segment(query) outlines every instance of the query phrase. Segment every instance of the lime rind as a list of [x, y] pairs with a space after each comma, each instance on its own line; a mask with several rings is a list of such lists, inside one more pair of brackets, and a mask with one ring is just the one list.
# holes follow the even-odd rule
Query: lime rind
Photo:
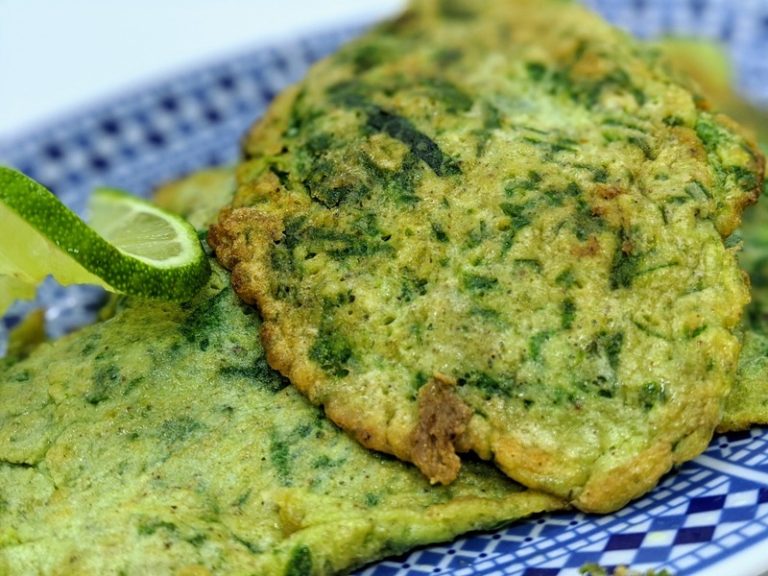
[[[46, 188], [18, 171], [0, 166], [0, 209], [4, 228], [11, 223], [23, 237], [31, 238], [36, 251], [50, 251], [49, 256], [58, 251], [74, 263], [60, 262], [62, 270], [45, 270], [63, 284], [94, 283], [116, 292], [169, 300], [184, 300], [192, 297], [206, 281], [210, 273], [210, 266], [193, 228], [178, 217], [154, 207], [149, 207], [182, 232], [181, 240], [193, 249], [183, 251], [184, 259], [162, 263], [137, 256], [121, 250], [101, 236], [64, 205]], [[20, 250], [3, 250], [0, 243], [0, 266], [7, 266], [1, 271], [21, 281], [39, 282], [41, 271], [35, 260], [46, 262], [45, 254], [35, 254], [32, 259], [28, 258], [27, 245]], [[36, 232], [25, 236], [24, 225]], [[143, 203], [138, 198], [130, 197], [133, 203]]]
[[96, 283], [110, 290], [109, 285], [101, 279], [91, 274], [57, 246], [51, 239], [43, 234], [20, 214], [4, 203], [0, 196], [0, 222], [2, 220], [3, 240], [0, 244], [0, 273], [33, 286], [43, 280], [48, 274], [53, 272], [60, 283], [66, 285], [76, 283]]

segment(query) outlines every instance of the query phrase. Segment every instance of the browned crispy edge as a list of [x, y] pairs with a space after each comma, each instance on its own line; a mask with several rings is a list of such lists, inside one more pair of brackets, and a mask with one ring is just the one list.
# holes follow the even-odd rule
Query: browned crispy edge
[[[435, 377], [419, 394], [419, 421], [406, 442], [392, 442], [385, 432], [361, 415], [352, 412], [341, 402], [317, 396], [315, 383], [328, 377], [307, 358], [311, 343], [304, 337], [295, 338], [284, 333], [281, 323], [282, 305], [269, 297], [269, 264], [265, 246], [282, 238], [282, 222], [254, 208], [236, 208], [222, 211], [219, 221], [209, 232], [208, 241], [223, 264], [232, 270], [233, 286], [242, 299], [259, 307], [264, 320], [261, 334], [269, 364], [288, 378], [313, 403], [323, 405], [329, 418], [349, 432], [365, 447], [393, 454], [399, 458], [413, 462], [434, 482], [448, 483], [454, 479], [461, 465], [456, 451], [465, 451], [472, 443], [465, 433], [471, 414], [466, 414], [467, 407], [447, 390], [446, 383]], [[706, 448], [711, 436], [706, 425], [674, 444], [665, 442], [649, 447], [634, 459], [610, 471], [592, 475], [582, 490], [572, 496], [574, 505], [585, 511], [608, 512], [651, 489], [662, 475], [676, 465], [693, 457]], [[299, 91], [294, 87], [281, 95], [262, 120], [254, 125], [244, 147], [247, 156], [253, 153], [247, 142], [260, 141], [258, 151], [279, 149], [280, 124], [285, 118], [284, 113]], [[757, 200], [762, 190], [765, 159], [756, 145], [736, 123], [724, 115], [718, 115], [719, 121], [746, 138], [754, 159], [755, 172], [760, 175], [756, 186], [745, 192], [721, 222], [721, 232], [725, 237], [740, 225], [742, 211]], [[530, 468], [519, 458], [522, 447], [503, 446], [504, 442], [495, 442], [492, 449], [501, 468], [509, 475], [533, 488], [543, 488], [519, 469]], [[438, 406], [448, 407], [446, 418], [438, 417]], [[254, 242], [255, 235], [267, 235], [266, 242]], [[630, 497], [626, 497], [626, 484], [633, 486]], [[551, 460], [551, 454], [542, 453], [543, 460]], [[527, 454], [525, 461], [535, 455]]]

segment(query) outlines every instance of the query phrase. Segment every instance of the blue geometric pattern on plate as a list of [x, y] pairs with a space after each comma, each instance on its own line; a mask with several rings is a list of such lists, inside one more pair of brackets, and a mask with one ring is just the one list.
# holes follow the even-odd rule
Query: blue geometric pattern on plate
[[[424, 576], [437, 574], [455, 576], [576, 576], [583, 565], [596, 563], [608, 568], [627, 564], [638, 570], [666, 568], [678, 576], [694, 575], [714, 566], [717, 574], [752, 576], [743, 569], [744, 552], [751, 556], [757, 574], [768, 569], [768, 431], [759, 429], [717, 437], [704, 455], [670, 475], [650, 494], [615, 514], [606, 517], [564, 512], [514, 524], [495, 533], [472, 535], [445, 546], [434, 546], [373, 565], [357, 573], [366, 576]], [[309, 64], [361, 31], [357, 28], [322, 34], [272, 48], [254, 51], [186, 74], [89, 109], [43, 129], [0, 144], [0, 163], [12, 164], [50, 187], [67, 204], [81, 212], [90, 189], [99, 185], [121, 187], [146, 196], [155, 185], [202, 167], [230, 163], [237, 159], [239, 138], [279, 90], [301, 77]], [[667, 32], [716, 38], [726, 43], [736, 65], [738, 85], [754, 100], [768, 102], [768, 0], [586, 0], [588, 4], [640, 37], [653, 37]], [[52, 281], [40, 290], [37, 304], [46, 308], [50, 334], [59, 335], [93, 319], [102, 293], [94, 289], [57, 287]], [[0, 326], [1, 334], [33, 305], [18, 305]]]
[[575, 576], [585, 564], [598, 564], [609, 569], [622, 565], [641, 570], [665, 568], [678, 575], [694, 574], [703, 567], [728, 557], [738, 551], [768, 540], [768, 433], [755, 431], [719, 436], [703, 456], [669, 476], [650, 494], [617, 513], [606, 516], [595, 516], [578, 513], [551, 514], [532, 521], [518, 523], [503, 531], [459, 540], [450, 545], [417, 552], [397, 561], [386, 561], [363, 572], [367, 576], [448, 574], [452, 576], [507, 575], [534, 576]]

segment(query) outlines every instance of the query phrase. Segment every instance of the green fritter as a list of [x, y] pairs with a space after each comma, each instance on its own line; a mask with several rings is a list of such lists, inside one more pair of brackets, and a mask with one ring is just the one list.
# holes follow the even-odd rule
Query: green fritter
[[303, 82], [282, 94], [246, 138], [235, 198], [208, 235], [220, 261], [233, 272], [233, 287], [244, 300], [257, 305], [264, 318], [262, 337], [271, 365], [364, 445], [415, 463], [434, 483], [450, 484], [460, 471], [460, 453], [474, 452], [523, 484], [567, 499], [582, 510], [607, 512], [648, 491], [669, 468], [702, 452], [716, 427], [735, 371], [741, 341], [733, 334], [750, 294], [732, 251], [722, 241], [739, 225], [741, 210], [759, 196], [765, 159], [739, 128], [675, 81], [655, 52], [639, 45], [575, 3], [559, 0], [423, 0], [314, 67]]
[[768, 199], [763, 198], [755, 207], [748, 211], [739, 236], [743, 243], [743, 247], [738, 259], [750, 277], [752, 289], [752, 300], [747, 310], [743, 328], [744, 332], [744, 344], [740, 355], [737, 377], [726, 403], [725, 413], [719, 427], [719, 431], [743, 430], [757, 424], [762, 425], [768, 424]]
[[728, 396], [723, 417], [717, 428], [718, 432], [725, 432], [746, 430], [757, 425], [768, 425], [768, 334], [763, 330], [756, 330], [747, 328], [744, 334], [743, 347], [740, 355], [736, 380]]
[[[256, 311], [241, 303], [228, 285], [228, 275], [217, 266], [208, 287], [192, 302], [184, 305], [121, 298], [112, 317], [52, 343], [42, 344], [26, 358], [0, 367], [0, 575], [163, 575], [248, 574], [287, 576], [336, 574], [387, 555], [400, 553], [420, 544], [448, 540], [465, 531], [494, 528], [524, 516], [566, 506], [561, 500], [522, 488], [481, 461], [468, 466], [450, 487], [432, 487], [418, 470], [395, 459], [367, 451], [332, 424], [267, 365], [263, 350], [253, 336], [260, 324]], [[177, 190], [216, 187], [227, 180], [207, 173], [179, 183]], [[166, 190], [165, 202], [179, 198]]]
[[235, 189], [235, 174], [233, 169], [229, 167], [214, 167], [199, 171], [173, 182], [166, 183], [156, 191], [153, 200], [158, 206], [184, 217], [202, 230], [207, 230], [207, 224], [220, 208], [230, 202]]
[[[732, 243], [741, 242], [743, 247], [739, 254], [740, 263], [750, 277], [752, 301], [748, 307], [742, 329], [744, 333], [736, 379], [727, 400], [724, 415], [718, 427], [719, 432], [748, 429], [751, 425], [768, 425], [768, 235], [765, 230], [768, 223], [768, 207], [764, 198], [746, 214], [742, 228], [733, 236]], [[768, 148], [765, 144], [768, 133], [768, 113], [752, 106], [733, 90], [729, 59], [721, 46], [705, 40], [677, 39], [665, 39], [661, 45], [676, 69], [691, 77], [714, 104], [745, 123], [748, 128], [756, 133], [764, 153]]]
[[[743, 327], [744, 339], [736, 378], [727, 400], [724, 415], [717, 429], [722, 432], [746, 429], [756, 424], [768, 425], [768, 235], [765, 230], [768, 223], [768, 207], [764, 198], [747, 213], [742, 228], [733, 238], [733, 242], [742, 242], [743, 247], [739, 254], [739, 262], [750, 276], [752, 301], [748, 307]], [[669, 38], [662, 41], [660, 46], [676, 69], [692, 79], [715, 105], [741, 121], [756, 134], [764, 153], [768, 150], [768, 112], [752, 106], [734, 91], [728, 56], [720, 45], [708, 40]]]

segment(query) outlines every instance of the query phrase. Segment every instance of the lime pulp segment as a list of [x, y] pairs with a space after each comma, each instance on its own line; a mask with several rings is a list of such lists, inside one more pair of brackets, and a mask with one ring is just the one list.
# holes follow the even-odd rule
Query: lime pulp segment
[[180, 217], [164, 211], [139, 198], [113, 190], [97, 190], [91, 197], [92, 224], [87, 225], [43, 186], [18, 171], [0, 166], [0, 220], [3, 224], [3, 233], [0, 237], [0, 277], [5, 277], [0, 283], [0, 310], [7, 299], [29, 296], [31, 290], [22, 288], [24, 284], [34, 286], [50, 274], [63, 284], [96, 284], [114, 292], [171, 300], [187, 300], [204, 284], [210, 272], [208, 261], [194, 228]]

